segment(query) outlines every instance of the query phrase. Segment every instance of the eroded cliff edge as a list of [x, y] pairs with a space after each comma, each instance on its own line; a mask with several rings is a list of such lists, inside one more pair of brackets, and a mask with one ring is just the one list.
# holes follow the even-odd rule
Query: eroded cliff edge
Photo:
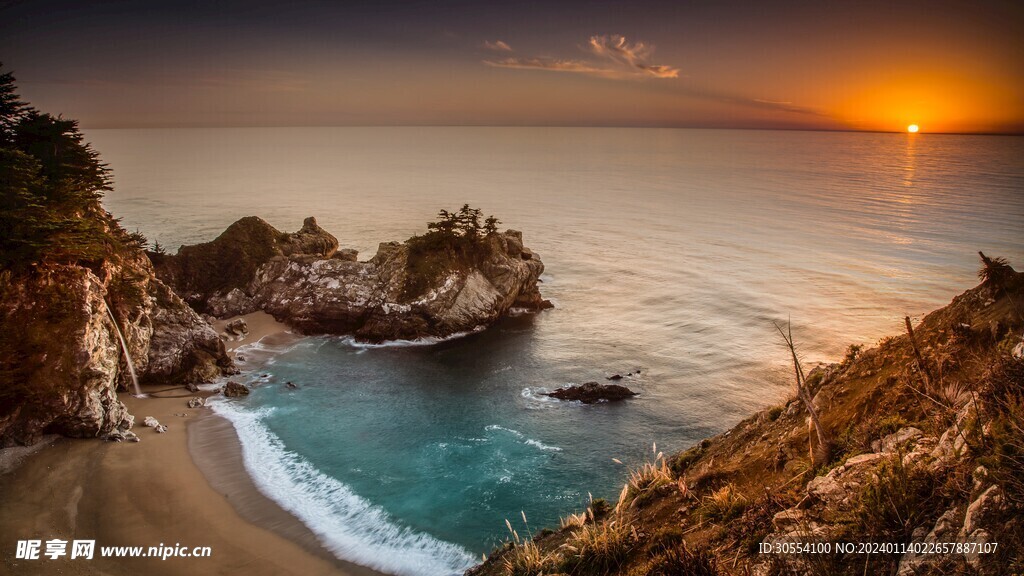
[[[0, 277], [0, 360], [4, 378], [0, 408], [0, 446], [35, 443], [42, 434], [55, 433], [72, 437], [95, 437], [132, 428], [133, 418], [117, 398], [117, 390], [129, 391], [133, 385], [117, 331], [121, 331], [138, 377], [143, 381], [202, 383], [233, 371], [233, 365], [218, 334], [155, 275], [150, 262], [141, 249], [125, 241], [97, 260], [69, 262], [41, 262], [24, 271], [6, 270]], [[113, 239], [128, 236], [98, 204], [86, 209], [79, 217], [93, 221]]]
[[402, 242], [381, 243], [374, 257], [360, 262], [354, 249], [338, 249], [338, 240], [319, 226], [314, 218], [307, 218], [299, 232], [283, 233], [258, 217], [246, 217], [234, 223], [217, 238], [207, 243], [183, 247], [174, 255], [151, 253], [159, 277], [170, 285], [196, 310], [222, 319], [261, 310], [305, 333], [350, 334], [366, 342], [448, 336], [485, 327], [515, 308], [538, 311], [551, 305], [542, 298], [537, 285], [545, 267], [537, 254], [523, 246], [522, 234], [514, 230], [465, 233], [429, 232]]
[[[1019, 573], [1024, 567], [1024, 278], [1004, 261], [982, 255], [981, 284], [954, 298], [950, 304], [927, 315], [902, 334], [892, 335], [867, 351], [852, 345], [844, 361], [808, 370], [804, 382], [831, 449], [810, 450], [815, 433], [808, 408], [798, 397], [758, 412], [727, 431], [675, 455], [652, 454], [653, 461], [633, 465], [617, 501], [592, 500], [583, 511], [567, 515], [560, 526], [530, 534], [531, 528], [509, 517], [510, 539], [466, 576], [511, 576], [571, 574], [576, 576], [777, 575], [999, 575]], [[780, 358], [789, 357], [789, 350], [779, 345]]]
[[[117, 390], [128, 390], [132, 383], [126, 360], [130, 357], [140, 379], [191, 383], [204, 382], [235, 370], [220, 339], [210, 326], [155, 276], [152, 264], [141, 248], [148, 242], [142, 234], [127, 232], [100, 204], [103, 193], [111, 189], [110, 172], [80, 134], [76, 122], [41, 112], [19, 100], [11, 73], [0, 73], [0, 447], [35, 443], [43, 434], [55, 433], [73, 437], [97, 437], [130, 430], [134, 420], [117, 397]], [[118, 333], [124, 333], [123, 351]]]

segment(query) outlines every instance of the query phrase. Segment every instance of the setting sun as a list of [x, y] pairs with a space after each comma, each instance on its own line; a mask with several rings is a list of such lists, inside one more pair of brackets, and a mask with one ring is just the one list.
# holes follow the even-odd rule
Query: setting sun
[[919, 126], [915, 124], [912, 124], [907, 126], [907, 132], [910, 133], [917, 133], [919, 130]]

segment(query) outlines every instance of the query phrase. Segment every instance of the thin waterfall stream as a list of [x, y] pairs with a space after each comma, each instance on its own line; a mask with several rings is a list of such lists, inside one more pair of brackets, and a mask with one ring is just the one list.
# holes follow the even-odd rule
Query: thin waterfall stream
[[126, 341], [110, 308], [104, 299], [104, 306], [113, 324], [119, 339], [122, 351], [123, 351], [130, 374], [133, 384], [136, 397], [145, 397], [141, 392], [135, 367], [127, 348]]

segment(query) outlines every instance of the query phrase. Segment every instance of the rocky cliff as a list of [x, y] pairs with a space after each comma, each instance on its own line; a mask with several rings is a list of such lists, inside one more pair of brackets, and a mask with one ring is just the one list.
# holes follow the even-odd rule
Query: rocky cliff
[[[508, 576], [549, 574], [657, 576], [684, 575], [887, 575], [1016, 574], [1024, 568], [1024, 352], [1024, 277], [1004, 262], [983, 257], [982, 284], [955, 298], [949, 305], [928, 315], [905, 333], [887, 338], [868, 351], [853, 346], [844, 361], [808, 371], [805, 382], [829, 445], [825, 461], [811, 457], [811, 435], [816, 439], [807, 408], [798, 398], [760, 412], [723, 433], [674, 456], [652, 455], [653, 461], [633, 469], [614, 506], [597, 499], [582, 513], [568, 515], [559, 528], [528, 535], [524, 526], [482, 564], [467, 574]], [[840, 551], [839, 542], [853, 545]]]
[[[69, 263], [41, 265], [22, 273], [7, 272], [0, 277], [0, 324], [3, 328], [0, 346], [5, 378], [0, 406], [0, 445], [31, 444], [46, 432], [75, 437], [95, 437], [132, 427], [133, 418], [117, 398], [117, 390], [130, 391], [133, 385], [116, 329], [121, 329], [139, 379], [146, 381], [208, 382], [234, 368], [216, 331], [157, 278], [147, 257], [138, 249], [125, 249], [116, 256], [86, 265]], [[93, 218], [111, 228], [117, 224], [97, 207], [84, 218]], [[115, 328], [110, 313], [118, 320]]]
[[360, 262], [354, 249], [338, 250], [338, 240], [318, 226], [314, 218], [307, 218], [298, 233], [284, 234], [257, 217], [247, 217], [235, 223], [211, 243], [182, 247], [176, 255], [152, 255], [159, 275], [197, 310], [220, 318], [262, 310], [306, 333], [351, 334], [366, 341], [443, 337], [487, 326], [514, 307], [536, 310], [551, 306], [540, 295], [537, 284], [545, 266], [537, 255], [523, 246], [521, 233], [512, 230], [471, 237], [421, 236], [402, 243], [381, 243], [374, 258]]
[[75, 122], [43, 113], [18, 100], [10, 73], [0, 74], [0, 213], [0, 447], [35, 443], [43, 433], [55, 433], [76, 437], [96, 437], [129, 430], [134, 420], [117, 397], [117, 391], [131, 389], [131, 379], [117, 329], [123, 333], [128, 355], [142, 380], [203, 382], [234, 369], [219, 338], [212, 328], [156, 277], [150, 261], [142, 250], [146, 240], [140, 233], [129, 233], [99, 205], [102, 194], [112, 186], [108, 171], [82, 137]]

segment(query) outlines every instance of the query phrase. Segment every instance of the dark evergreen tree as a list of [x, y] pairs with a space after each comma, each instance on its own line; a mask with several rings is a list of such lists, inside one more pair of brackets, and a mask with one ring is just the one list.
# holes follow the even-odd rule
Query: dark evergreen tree
[[487, 235], [493, 234], [498, 232], [498, 225], [502, 222], [492, 215], [485, 220], [484, 229], [484, 233]]
[[67, 263], [98, 260], [118, 254], [119, 250], [134, 240], [101, 210], [97, 201], [110, 186], [108, 169], [99, 162], [97, 154], [84, 141], [76, 122], [41, 113], [21, 101], [17, 94], [13, 76], [8, 72], [0, 74], [0, 267], [7, 269], [24, 269], [44, 262]]
[[[11, 72], [0, 73], [0, 146], [5, 147], [9, 145], [12, 138], [14, 126], [18, 123], [24, 114], [29, 109], [26, 103], [21, 101], [16, 91], [15, 79]], [[0, 68], [2, 68], [2, 62], [0, 62]]]

